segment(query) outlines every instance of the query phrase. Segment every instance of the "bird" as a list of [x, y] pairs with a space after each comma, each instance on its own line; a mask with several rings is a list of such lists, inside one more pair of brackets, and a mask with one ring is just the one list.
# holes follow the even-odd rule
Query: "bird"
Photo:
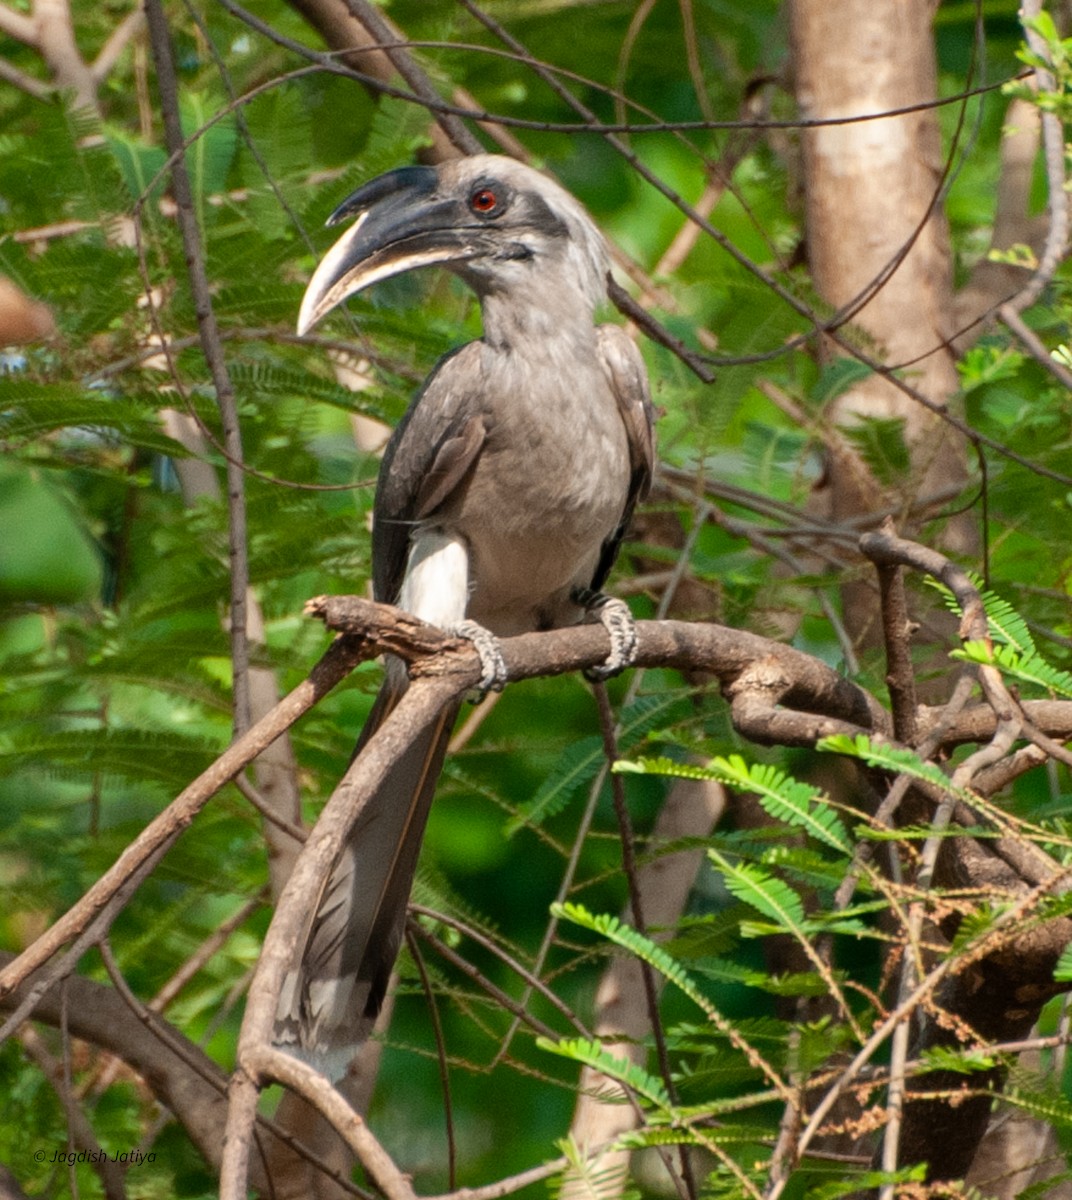
[[[478, 154], [437, 164], [398, 167], [362, 185], [339, 205], [327, 224], [353, 220], [315, 268], [301, 303], [297, 326], [303, 334], [345, 299], [391, 276], [428, 266], [445, 267], [476, 292], [484, 333], [441, 358], [394, 431], [382, 458], [373, 506], [372, 581], [373, 597], [474, 642], [482, 663], [481, 691], [502, 687], [506, 675], [497, 639], [598, 618], [610, 634], [611, 653], [591, 676], [606, 678], [630, 664], [636, 633], [626, 604], [601, 592], [637, 503], [649, 492], [654, 460], [653, 410], [643, 357], [622, 326], [596, 323], [596, 310], [607, 300], [610, 260], [606, 241], [582, 204], [552, 178], [506, 155]], [[421, 841], [459, 700], [400, 758], [360, 814], [320, 895], [313, 899], [279, 999], [273, 1042], [338, 1080], [376, 1021], [401, 942]], [[408, 685], [405, 665], [389, 656], [383, 683], [368, 716], [355, 755], [391, 712]]]

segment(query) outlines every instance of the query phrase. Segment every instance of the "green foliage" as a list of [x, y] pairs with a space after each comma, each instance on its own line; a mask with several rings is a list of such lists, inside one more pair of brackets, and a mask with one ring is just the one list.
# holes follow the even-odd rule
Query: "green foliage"
[[730, 787], [756, 795], [767, 812], [776, 820], [801, 829], [811, 836], [844, 853], [851, 853], [851, 845], [840, 819], [821, 790], [796, 780], [783, 771], [769, 764], [749, 764], [739, 755], [716, 756], [703, 768], [677, 763], [665, 758], [655, 760], [641, 759], [635, 763], [621, 762], [615, 764], [615, 770], [699, 779], [716, 779]]
[[681, 965], [673, 957], [650, 940], [612, 915], [606, 914], [593, 915], [580, 904], [567, 903], [554, 905], [551, 910], [554, 915], [595, 932], [623, 948], [655, 969], [682, 992], [709, 1016], [713, 1016], [715, 1011], [708, 1000]]
[[[1008, 601], [992, 591], [985, 589], [979, 576], [969, 572], [972, 584], [979, 589], [987, 620], [990, 637], [995, 641], [1004, 644], [1021, 653], [1034, 653], [1035, 643], [1025, 620]], [[940, 593], [947, 607], [958, 615], [962, 615], [961, 607], [953, 592], [938, 580], [929, 577], [926, 582]]]
[[658, 1078], [640, 1068], [626, 1058], [614, 1056], [598, 1043], [579, 1038], [556, 1041], [538, 1037], [536, 1046], [551, 1053], [567, 1058], [597, 1071], [609, 1079], [617, 1081], [656, 1108], [666, 1110], [670, 1107], [669, 1097], [663, 1084]]
[[1057, 963], [1054, 970], [1054, 979], [1060, 982], [1072, 982], [1072, 944], [1064, 950]]
[[729, 891], [740, 900], [756, 909], [768, 918], [777, 932], [786, 932], [800, 937], [805, 919], [803, 904], [799, 895], [788, 885], [757, 867], [747, 864], [732, 864], [716, 851], [711, 850], [709, 856], [722, 877]]
[[822, 739], [816, 745], [816, 749], [859, 759], [876, 768], [898, 774], [905, 774], [933, 785], [950, 795], [955, 795], [969, 802], [974, 798], [966, 789], [956, 788], [936, 764], [924, 761], [908, 748], [890, 746], [863, 735], [832, 735]]
[[[1009, 602], [991, 591], [983, 589], [977, 575], [971, 581], [979, 588], [987, 618], [990, 637], [996, 645], [990, 646], [978, 641], [966, 641], [960, 649], [951, 652], [951, 656], [966, 661], [997, 667], [1004, 674], [1020, 683], [1031, 685], [1062, 696], [1072, 696], [1072, 672], [1053, 665], [1038, 652], [1026, 620]], [[948, 607], [955, 612], [960, 612], [960, 606], [948, 588], [934, 580], [928, 580], [942, 595]]]
[[[673, 928], [638, 931], [618, 917], [629, 896], [607, 790], [579, 815], [605, 760], [589, 693], [569, 679], [513, 687], [447, 771], [433, 815], [416, 898], [470, 924], [484, 947], [444, 924], [435, 930], [508, 995], [524, 995], [529, 970], [586, 1024], [608, 949], [648, 965], [660, 982], [668, 1074], [650, 1037], [624, 1053], [578, 1031], [544, 998], [523, 1001], [556, 1035], [531, 1038], [468, 975], [428, 962], [445, 1030], [461, 1178], [527, 1169], [557, 1142], [591, 1200], [623, 1194], [563, 1136], [581, 1064], [632, 1090], [648, 1119], [622, 1146], [706, 1149], [705, 1197], [760, 1191], [788, 1100], [811, 1072], [816, 1096], [883, 1018], [907, 935], [903, 905], [922, 898], [955, 925], [954, 956], [1003, 931], [1004, 897], [914, 896], [911, 871], [932, 831], [924, 816], [888, 832], [845, 817], [866, 805], [805, 754], [771, 749], [752, 762], [715, 695], [683, 693], [680, 677], [652, 670], [618, 715], [622, 781], [642, 841], [674, 779], [713, 780], [755, 798], [769, 822], [762, 830], [725, 820], [713, 836], [650, 846], [645, 868], [694, 850], [705, 863], [688, 911]], [[101, 113], [75, 114], [6, 85], [0, 97], [0, 273], [50, 308], [57, 336], [0, 353], [0, 935], [13, 952], [73, 904], [161, 809], [231, 741], [228, 536], [219, 420], [177, 229], [154, 89], [140, 41], [100, 86]], [[304, 281], [331, 238], [322, 221], [355, 186], [421, 153], [432, 139], [426, 111], [323, 71], [291, 75], [303, 62], [214, 4], [172, 9], [186, 155], [213, 301], [244, 436], [252, 585], [266, 628], [253, 656], [283, 692], [303, 679], [327, 640], [300, 612], [310, 594], [365, 591], [374, 455], [354, 449], [353, 417], [395, 422], [439, 355], [480, 332], [471, 296], [441, 275], [393, 281], [333, 316], [317, 334], [348, 345], [361, 388], [350, 387], [336, 349], [292, 335]], [[682, 214], [598, 137], [521, 128], [526, 149], [577, 193], [643, 272], [657, 273], [654, 312], [687, 345], [716, 359], [717, 388], [707, 389], [665, 348], [642, 342], [660, 412], [659, 457], [672, 468], [611, 585], [636, 570], [635, 610], [648, 616], [669, 577], [701, 616], [781, 638], [831, 664], [848, 658], [828, 613], [843, 621], [844, 539], [827, 542], [811, 502], [836, 466], [823, 442], [827, 406], [873, 373], [848, 355], [819, 361], [813, 324], [704, 236], [672, 274], [661, 264], [683, 230]], [[616, 119], [613, 89], [665, 119], [737, 118], [746, 98], [787, 119], [784, 5], [502, 5], [495, 15], [568, 82], [601, 117]], [[191, 959], [199, 964], [163, 1015], [229, 1069], [244, 991], [269, 915], [261, 904], [202, 962], [197, 958], [223, 922], [266, 893], [268, 872], [261, 818], [231, 786], [193, 824], [111, 926], [111, 946], [135, 994], [151, 998]], [[994, 666], [1030, 694], [1072, 695], [1068, 486], [985, 446], [984, 467], [949, 510], [973, 505], [986, 486], [987, 587], [982, 588], [994, 649], [969, 643], [955, 657]], [[797, 130], [693, 129], [628, 134], [637, 158], [689, 199], [720, 182], [712, 222], [790, 294], [830, 317], [806, 271]], [[959, 358], [963, 419], [1031, 464], [1068, 474], [1072, 402], [1042, 366], [998, 326]], [[445, 97], [464, 89], [505, 116], [562, 124], [577, 115], [453, 3], [394, 0], [389, 9]], [[381, 1095], [369, 1118], [425, 1192], [447, 1190], [438, 1057], [412, 961], [404, 959], [397, 1015], [385, 1049]], [[150, 1138], [159, 1160], [126, 1176], [130, 1196], [212, 1196], [216, 1183], [184, 1134], [123, 1077], [114, 1082], [94, 1047], [74, 1046], [73, 1083], [100, 1143], [119, 1152]], [[985, 259], [1034, 270], [1037, 247], [988, 248], [1004, 109], [991, 98], [969, 111], [973, 139], [949, 176], [946, 209], [960, 278]], [[11, 1040], [0, 1048], [5, 1107], [0, 1152], [30, 1194], [70, 1195], [65, 1175], [27, 1165], [25, 1146], [66, 1147], [66, 1115], [41, 1072]], [[371, 663], [294, 728], [292, 742], [307, 819], [341, 776], [379, 675]], [[900, 513], [914, 505], [903, 418], [871, 416], [843, 432]], [[937, 764], [871, 739], [827, 738], [819, 748], [972, 802]], [[922, 1179], [915, 1165], [891, 1178], [815, 1160], [793, 1171], [786, 1194], [831, 1197]], [[1069, 789], [1063, 768], [1019, 780], [1013, 800], [1064, 853]], [[1069, 265], [1025, 316], [1056, 362], [1068, 365]], [[976, 14], [941, 5], [938, 35], [942, 94], [961, 90]], [[1015, 4], [987, 6], [987, 80], [1015, 70]], [[1040, 106], [1067, 115], [1071, 51], [1044, 13], [1035, 23], [1058, 80]], [[91, 62], [123, 13], [111, 5], [73, 5], [77, 42]], [[993, 1048], [929, 1050], [924, 1066], [972, 1077], [1007, 1058]], [[1031, 1084], [1007, 1094], [1013, 1105], [1068, 1132], [1066, 1095]], [[296, 8], [264, 0], [257, 14], [298, 43], [313, 37]], [[8, 37], [2, 51], [14, 70], [45, 78], [33, 49]], [[863, 859], [858, 840], [885, 866], [899, 852], [900, 891]], [[884, 667], [865, 652], [857, 681], [880, 694]], [[569, 897], [551, 911], [568, 925], [541, 955], [550, 899]], [[77, 1195], [102, 1195], [96, 1175], [78, 1167]], [[1061, 915], [1063, 898], [1051, 897], [1024, 919]], [[192, 423], [197, 444], [175, 441], [176, 414]], [[943, 528], [921, 516], [920, 540], [936, 545]], [[100, 960], [87, 953], [77, 969], [104, 983]], [[41, 1023], [44, 1046], [61, 1059], [65, 1042]], [[836, 901], [848, 872], [860, 873], [854, 899]], [[696, 529], [697, 496], [719, 511]], [[1054, 978], [1072, 983], [1072, 955], [1065, 951]], [[679, 575], [679, 547], [692, 530], [691, 558]], [[855, 345], [868, 344], [860, 323], [842, 326]], [[995, 838], [1005, 827], [941, 833]], [[189, 494], [197, 469], [217, 484]], [[948, 137], [960, 105], [942, 107]], [[769, 958], [788, 940], [793, 958]]]
[[[582, 788], [589, 785], [605, 762], [602, 739], [598, 734], [576, 740], [560, 758], [531, 799], [520, 806], [519, 813], [507, 826], [507, 834], [514, 834], [525, 825], [536, 826], [559, 812], [574, 799]], [[618, 742], [621, 748], [626, 751], [646, 736], [658, 722], [663, 721], [680, 705], [680, 697], [671, 691], [660, 695], [641, 697], [621, 713]]]
[[992, 1071], [999, 1063], [997, 1057], [977, 1049], [969, 1050], [956, 1050], [943, 1046], [927, 1048], [921, 1057], [921, 1064], [926, 1070], [947, 1071], [970, 1076], [975, 1073]]
[[910, 466], [910, 455], [905, 439], [905, 423], [903, 419], [885, 418], [867, 418], [845, 428], [843, 434], [859, 453], [878, 481], [887, 486], [893, 485], [907, 477]]
[[1029, 685], [1066, 697], [1072, 696], [1072, 672], [1054, 667], [1039, 655], [1033, 652], [1021, 653], [1012, 646], [1001, 644], [990, 646], [983, 642], [968, 641], [957, 651], [952, 652], [951, 656], [967, 661], [996, 667], [1005, 675], [1020, 683]]
[[[606, 1196], [628, 1200], [638, 1200], [639, 1192], [629, 1184], [625, 1177], [627, 1168], [625, 1163], [618, 1163], [610, 1167], [601, 1167], [597, 1159], [590, 1158], [571, 1136], [555, 1143], [569, 1164], [563, 1173], [548, 1182], [553, 1200], [558, 1200], [565, 1195], [572, 1197], [587, 1197], [591, 1200], [601, 1200]], [[568, 1179], [568, 1191], [562, 1187]]]

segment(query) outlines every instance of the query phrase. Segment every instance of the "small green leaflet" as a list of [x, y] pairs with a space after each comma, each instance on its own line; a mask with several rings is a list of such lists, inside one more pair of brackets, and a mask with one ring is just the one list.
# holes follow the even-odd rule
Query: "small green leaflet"
[[1002, 1096], [1003, 1103], [1010, 1104], [1042, 1120], [1052, 1124], [1062, 1131], [1072, 1129], [1072, 1103], [1062, 1096], [1044, 1093], [1032, 1092], [1013, 1086], [1006, 1089]]
[[[951, 657], [984, 665], [991, 665], [1021, 682], [1035, 685], [1068, 697], [1072, 697], [1072, 674], [1054, 667], [1039, 654], [1026, 622], [1006, 600], [991, 591], [984, 591], [979, 577], [971, 573], [971, 581], [979, 589], [987, 619], [990, 636], [996, 644], [992, 648], [980, 641], [968, 641], [958, 650], [952, 652]], [[939, 591], [950, 610], [959, 614], [961, 607], [949, 589], [938, 581], [929, 578], [928, 583]]]
[[844, 854], [852, 854], [852, 845], [842, 822], [819, 789], [798, 780], [770, 764], [747, 763], [739, 754], [726, 757], [716, 756], [704, 767], [679, 763], [664, 757], [615, 763], [614, 771], [665, 775], [685, 778], [717, 780], [737, 790], [755, 794], [766, 812], [777, 820], [806, 831], [809, 835]]
[[[567, 748], [531, 799], [518, 806], [518, 814], [506, 825], [506, 836], [511, 837], [524, 827], [539, 825], [564, 809], [584, 786], [590, 783], [604, 762], [604, 748], [602, 738], [597, 735], [579, 739]], [[670, 693], [665, 695], [641, 697], [621, 713], [620, 745], [634, 745], [650, 731], [668, 712], [681, 702], [681, 693]]]
[[[981, 578], [973, 573], [969, 573], [970, 580], [980, 593], [987, 619], [990, 635], [995, 641], [1004, 643], [1023, 653], [1035, 652], [1035, 645], [1026, 623], [1012, 605], [992, 591], [984, 590]], [[962, 615], [962, 609], [956, 598], [947, 586], [931, 577], [925, 581], [941, 594], [944, 602], [950, 610], [958, 615]]]
[[995, 666], [1003, 673], [1023, 683], [1031, 684], [1067, 697], [1072, 697], [1072, 674], [1054, 667], [1034, 651], [1021, 653], [1009, 644], [996, 644], [992, 648], [979, 641], [964, 642], [961, 649], [951, 652], [950, 657], [981, 664]]
[[964, 1075], [969, 1075], [982, 1071], [992, 1070], [999, 1062], [997, 1057], [981, 1049], [966, 1049], [960, 1050], [942, 1046], [928, 1048], [921, 1056], [921, 1060], [927, 1069], [949, 1071]]
[[816, 745], [816, 749], [860, 759], [877, 768], [898, 774], [905, 774], [931, 784], [968, 803], [974, 803], [979, 799], [966, 789], [954, 787], [950, 780], [935, 764], [926, 762], [910, 750], [874, 742], [863, 734], [852, 736], [838, 734], [821, 739]]
[[563, 1039], [556, 1042], [540, 1036], [536, 1043], [539, 1048], [562, 1057], [569, 1058], [593, 1069], [604, 1075], [621, 1083], [659, 1108], [670, 1109], [670, 1099], [661, 1081], [628, 1059], [616, 1057], [607, 1051], [600, 1043], [581, 1038]]
[[747, 863], [732, 864], [714, 849], [708, 851], [708, 856], [720, 873], [729, 891], [738, 899], [746, 903], [770, 919], [779, 930], [793, 933], [800, 941], [805, 939], [804, 927], [808, 922], [800, 896], [786, 883]]
[[648, 938], [610, 914], [593, 914], [582, 905], [570, 902], [550, 906], [553, 915], [596, 933], [645, 961], [682, 991], [710, 1017], [717, 1015], [714, 1008], [695, 982], [674, 958]]

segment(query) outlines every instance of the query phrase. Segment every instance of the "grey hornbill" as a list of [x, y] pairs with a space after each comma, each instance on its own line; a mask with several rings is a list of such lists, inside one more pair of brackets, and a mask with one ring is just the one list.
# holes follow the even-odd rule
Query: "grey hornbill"
[[[320, 262], [306, 290], [298, 321], [299, 333], [309, 329], [342, 300], [378, 281], [416, 267], [439, 264], [458, 275], [478, 294], [484, 335], [442, 358], [395, 431], [384, 454], [374, 503], [372, 561], [374, 597], [473, 640], [482, 658], [484, 688], [502, 686], [504, 672], [495, 637], [572, 624], [593, 613], [608, 628], [612, 649], [603, 674], [628, 666], [636, 639], [626, 605], [600, 594], [637, 500], [647, 493], [653, 462], [652, 413], [643, 359], [620, 326], [594, 324], [594, 311], [606, 299], [609, 262], [605, 241], [582, 206], [557, 184], [527, 166], [500, 156], [479, 155], [433, 167], [401, 167], [367, 183], [342, 203], [328, 223], [357, 218]], [[406, 907], [431, 799], [457, 709], [452, 707], [393, 768], [385, 784], [363, 810], [321, 896], [311, 905], [306, 931], [286, 978], [277, 1015], [276, 1041], [337, 1076], [378, 1015], [404, 928]], [[386, 677], [361, 736], [357, 752], [393, 708], [408, 684], [403, 663], [388, 660]]]

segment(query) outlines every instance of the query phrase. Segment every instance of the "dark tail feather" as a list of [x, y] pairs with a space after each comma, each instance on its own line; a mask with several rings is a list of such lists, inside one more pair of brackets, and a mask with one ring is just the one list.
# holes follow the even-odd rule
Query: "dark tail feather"
[[[450, 705], [391, 768], [378, 792], [370, 798], [333, 870], [311, 922], [298, 965], [287, 976], [280, 999], [275, 1034], [276, 1041], [334, 1076], [341, 1076], [358, 1045], [367, 1038], [381, 1008], [391, 972], [404, 932], [407, 906], [428, 814], [459, 705]], [[407, 687], [401, 671], [389, 670], [359, 739], [355, 757], [397, 704]]]

